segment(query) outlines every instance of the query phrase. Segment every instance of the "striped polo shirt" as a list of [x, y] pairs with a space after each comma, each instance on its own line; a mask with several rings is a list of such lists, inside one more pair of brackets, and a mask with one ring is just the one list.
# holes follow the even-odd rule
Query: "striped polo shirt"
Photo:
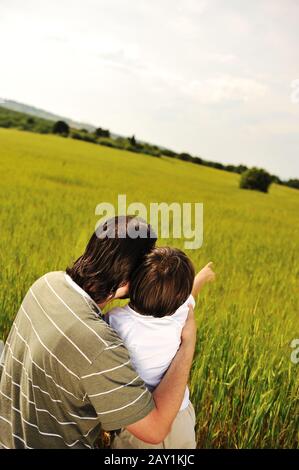
[[122, 428], [143, 418], [154, 408], [153, 398], [131, 364], [129, 354], [118, 336], [101, 317], [99, 309], [90, 297], [76, 285], [77, 289], [69, 282], [64, 272], [53, 272], [45, 275], [35, 282], [26, 294], [6, 342], [0, 365], [0, 446], [7, 448], [94, 448], [98, 442], [101, 430], [112, 430]]

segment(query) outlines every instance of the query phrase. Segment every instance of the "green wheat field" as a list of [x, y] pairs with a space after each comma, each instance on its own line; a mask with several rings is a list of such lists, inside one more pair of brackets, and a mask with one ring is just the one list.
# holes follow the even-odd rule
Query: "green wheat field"
[[[127, 194], [128, 203], [139, 200], [147, 205], [151, 202], [202, 202], [204, 206], [204, 242], [200, 249], [186, 251], [198, 269], [212, 259], [217, 275], [216, 282], [206, 287], [198, 300], [196, 311], [198, 323], [198, 345], [191, 378], [192, 400], [196, 409], [198, 448], [299, 448], [299, 365], [291, 362], [291, 341], [299, 336], [299, 223], [299, 192], [283, 186], [272, 185], [268, 194], [242, 190], [238, 187], [239, 176], [170, 158], [157, 158], [108, 148], [54, 136], [46, 136], [18, 131], [0, 129], [0, 164], [1, 172], [0, 195], [1, 208], [0, 223], [0, 338], [5, 339], [24, 295], [32, 282], [47, 271], [64, 269], [71, 261], [80, 255], [99, 217], [95, 215], [95, 206], [104, 201], [117, 205], [117, 194]], [[164, 240], [163, 244], [167, 243], [183, 249], [183, 240]]]

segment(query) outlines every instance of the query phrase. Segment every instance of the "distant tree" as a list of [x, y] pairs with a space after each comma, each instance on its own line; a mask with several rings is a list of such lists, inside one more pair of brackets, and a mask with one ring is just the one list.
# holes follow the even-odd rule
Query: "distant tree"
[[275, 175], [271, 175], [271, 179], [272, 183], [281, 184], [282, 184], [282, 183], [281, 179], [277, 176]]
[[134, 134], [133, 136], [129, 138], [129, 142], [132, 147], [137, 147], [137, 142]]
[[210, 162], [212, 167], [217, 169], [221, 170], [225, 169], [225, 167], [222, 163], [216, 162]]
[[53, 133], [65, 136], [68, 136], [70, 131], [69, 125], [66, 122], [62, 121], [58, 121], [54, 123], [53, 128]]
[[236, 167], [236, 172], [240, 174], [241, 174], [247, 170], [249, 168], [246, 166], [241, 164]]
[[290, 179], [284, 183], [287, 186], [297, 189], [299, 189], [299, 179]]
[[229, 165], [225, 165], [225, 170], [229, 172], [236, 172], [236, 167], [234, 165], [228, 164]]
[[270, 174], [264, 170], [254, 167], [249, 169], [248, 169], [241, 175], [240, 184], [240, 188], [260, 191], [266, 193], [268, 192], [268, 189], [272, 181], [272, 178]]
[[82, 134], [79, 134], [81, 133], [74, 131], [76, 132], [72, 132], [71, 134], [71, 138], [74, 139], [79, 140], [83, 140], [83, 138]]
[[27, 131], [34, 131], [36, 126], [35, 125], [35, 119], [32, 117], [30, 116], [20, 122], [20, 128]]
[[176, 151], [175, 153], [174, 151], [167, 149], [162, 149], [163, 156], [164, 155], [170, 157], [177, 157]]
[[185, 152], [181, 153], [180, 153], [178, 157], [180, 159], [184, 161], [193, 161], [193, 157], [189, 154]]
[[108, 129], [104, 129], [100, 127], [98, 127], [95, 131], [96, 138], [97, 137], [101, 137], [110, 138], [110, 131]]
[[83, 133], [82, 129], [79, 131], [72, 131], [70, 135], [71, 138], [78, 140], [85, 141], [91, 143], [98, 143], [96, 142], [96, 138], [92, 133], [91, 135], [88, 131], [84, 132]]

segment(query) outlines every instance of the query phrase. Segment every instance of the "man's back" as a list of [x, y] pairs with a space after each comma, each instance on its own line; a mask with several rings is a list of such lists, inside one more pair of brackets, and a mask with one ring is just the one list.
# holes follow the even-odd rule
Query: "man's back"
[[[153, 406], [151, 396], [131, 366], [128, 354], [118, 337], [99, 316], [100, 312], [89, 296], [84, 295], [84, 291], [75, 290], [68, 280], [64, 272], [47, 273], [35, 283], [28, 292], [17, 315], [5, 346], [0, 369], [0, 445], [9, 448], [72, 448], [93, 447], [99, 436], [101, 427], [108, 430], [115, 429], [140, 419], [152, 410]], [[126, 387], [124, 393], [121, 387]]]

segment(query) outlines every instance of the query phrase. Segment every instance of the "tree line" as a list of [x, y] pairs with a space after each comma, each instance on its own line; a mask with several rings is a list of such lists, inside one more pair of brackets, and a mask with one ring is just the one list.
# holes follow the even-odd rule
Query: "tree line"
[[[56, 122], [11, 110], [0, 106], [0, 127], [9, 128], [16, 128], [22, 130], [46, 134], [52, 133], [64, 137], [69, 137], [74, 139], [118, 149], [131, 151], [137, 153], [141, 153], [156, 157], [168, 156], [169, 157], [217, 169], [244, 175], [241, 179], [240, 186], [249, 189], [256, 189], [267, 192], [269, 186], [272, 182], [298, 189], [299, 189], [299, 179], [281, 180], [278, 176], [270, 174], [264, 170], [255, 168], [251, 169], [242, 164], [238, 165], [228, 164], [206, 160], [198, 156], [194, 156], [186, 152], [178, 153], [172, 150], [137, 140], [134, 134], [130, 137], [113, 136], [109, 130], [101, 127], [96, 128], [93, 132], [86, 129], [77, 129], [71, 128], [67, 122], [61, 120]], [[261, 188], [252, 188], [253, 180], [258, 181], [257, 185]], [[249, 184], [245, 182], [247, 174], [251, 175]], [[260, 172], [257, 177], [257, 171]]]

